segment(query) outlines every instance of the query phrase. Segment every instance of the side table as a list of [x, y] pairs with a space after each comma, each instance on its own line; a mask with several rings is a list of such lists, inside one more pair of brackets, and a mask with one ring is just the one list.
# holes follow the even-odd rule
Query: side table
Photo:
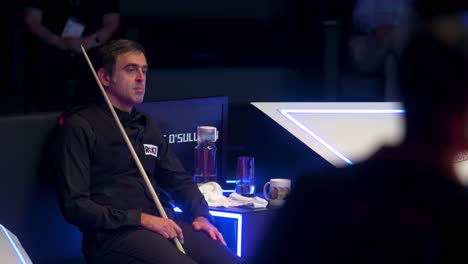
[[229, 248], [239, 256], [245, 258], [252, 256], [254, 251], [262, 240], [264, 236], [264, 232], [267, 230], [279, 207], [268, 206], [267, 208], [258, 208], [232, 207], [210, 207], [210, 212], [215, 220], [215, 224], [223, 235]]

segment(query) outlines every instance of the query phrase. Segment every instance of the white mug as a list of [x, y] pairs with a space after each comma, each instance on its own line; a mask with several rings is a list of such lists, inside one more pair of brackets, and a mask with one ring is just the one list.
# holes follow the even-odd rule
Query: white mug
[[284, 204], [288, 197], [290, 192], [291, 186], [291, 180], [289, 179], [270, 179], [270, 181], [266, 182], [263, 189], [263, 193], [265, 198], [269, 201], [270, 205], [275, 206], [280, 206]]

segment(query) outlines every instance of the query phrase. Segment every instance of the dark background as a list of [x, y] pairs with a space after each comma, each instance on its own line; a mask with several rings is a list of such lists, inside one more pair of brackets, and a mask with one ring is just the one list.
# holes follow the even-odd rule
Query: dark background
[[[146, 102], [218, 96], [225, 96], [229, 99], [227, 130], [227, 138], [223, 146], [226, 178], [235, 178], [236, 157], [246, 155], [255, 157], [256, 188], [258, 192], [269, 178], [293, 178], [302, 173], [331, 166], [300, 141], [249, 103], [264, 101], [336, 101], [379, 100], [379, 87], [373, 86], [366, 90], [361, 85], [350, 85], [341, 83], [347, 69], [346, 58], [342, 52], [350, 32], [350, 16], [354, 1], [258, 0], [174, 0], [170, 1], [154, 0], [120, 0], [122, 21], [118, 36], [136, 40], [142, 43], [148, 51], [149, 70]], [[3, 12], [1, 25], [6, 48], [2, 53], [2, 84], [0, 88], [0, 115], [29, 114], [24, 99], [29, 89], [24, 85], [29, 78], [25, 73], [27, 31], [22, 22], [22, 0], [13, 1], [13, 7]]]
[[[378, 75], [362, 80], [358, 74], [350, 83], [345, 49], [351, 30], [351, 11], [355, 1], [255, 0], [220, 1], [210, 0], [176, 0], [172, 1], [152, 0], [120, 0], [122, 22], [118, 36], [137, 40], [146, 47], [150, 66], [146, 102], [216, 96], [227, 96], [229, 100], [228, 137], [226, 149], [228, 173], [234, 177], [236, 158], [241, 155], [250, 155], [256, 157], [257, 190], [270, 178], [277, 177], [293, 178], [304, 171], [317, 169], [328, 165], [294, 137], [249, 103], [256, 101], [373, 101], [381, 99]], [[25, 37], [28, 33], [22, 25], [22, 1], [17, 1], [12, 12], [7, 12], [8, 51], [3, 61], [6, 65], [6, 82], [0, 94], [0, 111], [4, 114], [27, 112], [23, 98], [27, 90], [23, 82], [29, 77], [24, 74], [25, 48]]]

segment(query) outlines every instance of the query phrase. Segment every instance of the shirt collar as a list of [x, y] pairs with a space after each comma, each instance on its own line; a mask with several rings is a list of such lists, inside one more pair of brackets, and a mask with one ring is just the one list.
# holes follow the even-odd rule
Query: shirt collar
[[[114, 109], [122, 124], [125, 125], [131, 124], [132, 122], [136, 122], [142, 117], [142, 113], [138, 111], [137, 111], [135, 107], [132, 108], [131, 112], [126, 112], [114, 107]], [[113, 118], [111, 111], [110, 111], [108, 106], [104, 99], [98, 99], [97, 101], [96, 99], [96, 104], [108, 115]]]

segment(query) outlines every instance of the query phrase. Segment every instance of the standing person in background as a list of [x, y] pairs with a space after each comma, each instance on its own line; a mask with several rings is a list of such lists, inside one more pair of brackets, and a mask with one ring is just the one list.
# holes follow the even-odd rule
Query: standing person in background
[[354, 33], [349, 43], [349, 49], [351, 61], [353, 66], [358, 72], [371, 73], [375, 73], [383, 76], [384, 80], [384, 101], [394, 101], [399, 100], [398, 69], [398, 61], [407, 41], [409, 31], [412, 17], [411, 0], [358, 0], [355, 5], [353, 12], [353, 21]]
[[[384, 146], [367, 160], [348, 167], [304, 175], [298, 179], [289, 199], [277, 215], [252, 264], [293, 263], [399, 263], [424, 264], [431, 263], [446, 264], [467, 262], [465, 239], [468, 235], [468, 189], [462, 183], [455, 171], [455, 159], [458, 154], [468, 149], [468, 55], [465, 51], [467, 34], [461, 29], [463, 24], [457, 14], [459, 10], [451, 8], [441, 13], [432, 13], [422, 16], [422, 30], [412, 34], [402, 55], [400, 67], [401, 96], [405, 111], [405, 138], [399, 146]], [[430, 5], [428, 11], [441, 10]], [[426, 7], [428, 0], [421, 0]]]
[[106, 41], [116, 36], [120, 25], [119, 4], [118, 0], [27, 0], [24, 11], [24, 23], [31, 34], [27, 46], [26, 76], [28, 81], [26, 88], [30, 90], [27, 96], [28, 111], [46, 111], [63, 110], [70, 105], [85, 102], [96, 93], [94, 80], [81, 53], [80, 44], [87, 50], [91, 50], [99, 46]]

